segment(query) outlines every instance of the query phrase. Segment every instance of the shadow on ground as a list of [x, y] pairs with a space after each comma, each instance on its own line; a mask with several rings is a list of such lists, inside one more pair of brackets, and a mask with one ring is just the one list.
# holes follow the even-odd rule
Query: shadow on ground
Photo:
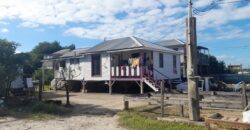
[[[0, 115], [0, 123], [3, 123], [7, 121], [5, 120], [1, 120], [1, 118], [13, 118], [18, 120], [19, 119], [43, 120], [55, 119], [56, 117], [65, 118], [76, 116], [109, 116], [111, 117], [115, 115], [119, 110], [115, 109], [106, 108], [100, 105], [90, 104], [78, 104], [73, 102], [72, 101], [70, 106], [66, 108], [65, 104], [61, 104], [61, 105], [50, 103], [44, 102], [40, 102], [35, 98], [29, 98], [25, 99], [18, 97], [13, 97], [5, 107], [1, 108], [0, 109], [1, 114]], [[60, 98], [60, 100], [64, 98], [64, 96], [66, 100], [66, 96], [62, 94], [55, 93], [51, 94], [48, 92], [44, 92], [43, 96], [47, 97], [43, 99], [53, 99]], [[73, 94], [69, 97], [76, 96]]]

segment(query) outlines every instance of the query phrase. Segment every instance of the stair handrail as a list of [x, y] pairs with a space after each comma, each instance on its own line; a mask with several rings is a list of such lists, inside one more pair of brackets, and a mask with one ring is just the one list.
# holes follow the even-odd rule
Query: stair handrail
[[157, 73], [161, 74], [161, 75], [169, 80], [171, 80], [168, 76], [160, 72], [160, 71], [153, 67], [153, 71], [154, 69]]

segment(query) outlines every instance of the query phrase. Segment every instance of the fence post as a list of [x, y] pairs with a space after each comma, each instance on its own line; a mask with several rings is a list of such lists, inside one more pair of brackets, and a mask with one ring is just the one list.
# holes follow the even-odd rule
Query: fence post
[[248, 106], [248, 102], [246, 92], [246, 87], [244, 82], [242, 85], [242, 107], [243, 109]]
[[38, 100], [41, 101], [42, 99], [42, 85], [43, 87], [42, 83], [43, 85], [41, 78], [39, 81], [39, 85], [38, 92], [39, 90], [38, 95]]
[[161, 117], [164, 117], [164, 92], [165, 90], [164, 81], [161, 81], [160, 85], [161, 87]]
[[124, 110], [129, 110], [129, 101], [128, 101], [124, 98], [126, 98], [125, 95], [123, 99], [124, 101]]
[[178, 105], [179, 113], [180, 115], [178, 116], [184, 117], [184, 108], [183, 104], [179, 104], [181, 105]]

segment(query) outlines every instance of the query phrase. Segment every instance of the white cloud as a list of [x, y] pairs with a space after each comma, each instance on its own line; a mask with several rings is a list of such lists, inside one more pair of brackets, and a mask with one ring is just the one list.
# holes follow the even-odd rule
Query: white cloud
[[34, 28], [39, 27], [39, 24], [31, 22], [24, 22], [20, 24], [22, 27]]
[[[37, 28], [41, 25], [46, 25], [50, 27], [63, 26], [67, 28], [64, 33], [66, 35], [73, 35], [82, 38], [102, 39], [105, 37], [117, 37], [135, 35], [150, 40], [156, 40], [172, 38], [185, 38], [185, 16], [187, 11], [187, 7], [182, 5], [188, 4], [182, 0], [31, 0], [8, 0], [0, 2], [0, 20], [11, 20], [16, 19], [21, 21], [20, 25], [24, 27]], [[246, 19], [250, 19], [250, 4], [238, 7], [236, 4], [223, 4], [202, 16], [198, 17], [197, 20], [198, 30], [202, 31], [209, 28], [216, 28], [224, 25], [232, 21]], [[198, 8], [202, 8], [210, 4], [213, 0], [196, 0], [194, 6]], [[122, 19], [117, 19], [116, 16], [120, 13], [128, 14]], [[241, 31], [236, 33], [240, 34], [247, 32]], [[72, 23], [77, 23], [77, 26], [72, 26]], [[227, 39], [231, 37], [223, 37]], [[80, 26], [82, 22], [84, 24]], [[248, 30], [247, 34], [250, 34]], [[221, 35], [224, 32], [220, 32]], [[71, 26], [67, 25], [71, 24]]]
[[8, 33], [10, 31], [6, 28], [2, 28], [0, 31], [2, 33]]
[[0, 24], [3, 25], [8, 25], [9, 23], [4, 21], [0, 21]]
[[220, 55], [215, 57], [219, 58], [217, 59], [221, 61], [228, 60], [233, 60], [237, 57], [234, 56], [226, 55]]

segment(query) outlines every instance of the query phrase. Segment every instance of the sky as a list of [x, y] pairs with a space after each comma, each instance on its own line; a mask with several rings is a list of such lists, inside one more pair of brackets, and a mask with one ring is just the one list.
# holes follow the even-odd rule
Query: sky
[[[185, 30], [185, 19], [187, 16], [187, 0], [31, 0], [0, 0], [0, 38], [4, 38], [20, 44], [16, 52], [28, 52], [40, 42], [47, 41], [58, 41], [63, 45], [75, 44], [77, 48], [93, 46], [99, 43], [105, 39], [110, 39], [131, 36], [136, 36], [152, 42], [170, 39], [180, 39], [185, 41], [186, 37]], [[210, 54], [216, 56], [219, 60], [223, 60], [227, 64], [242, 64], [246, 68], [250, 68], [250, 4], [250, 0], [194, 0], [194, 15], [197, 19], [197, 35], [198, 45], [204, 46], [210, 49]]]

